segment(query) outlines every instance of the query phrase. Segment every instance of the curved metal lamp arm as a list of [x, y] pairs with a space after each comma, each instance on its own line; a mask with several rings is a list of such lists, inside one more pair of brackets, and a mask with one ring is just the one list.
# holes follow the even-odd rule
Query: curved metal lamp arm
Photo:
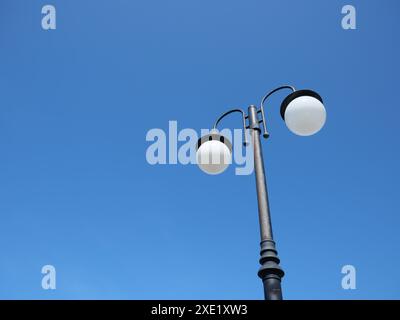
[[276, 92], [281, 90], [284, 89], [289, 89], [294, 92], [297, 90], [292, 86], [288, 85], [284, 85], [272, 90], [263, 97], [261, 101], [260, 109], [262, 117], [263, 127], [264, 131], [263, 136], [264, 138], [268, 138], [269, 136], [269, 134], [267, 130], [267, 127], [265, 119], [264, 104], [265, 102], [268, 98], [270, 96]]
[[237, 108], [239, 109], [233, 109], [226, 112], [221, 115], [216, 121], [213, 127], [213, 129], [217, 129], [217, 127], [221, 120], [226, 116], [232, 113], [238, 112], [242, 114], [243, 130], [243, 134], [244, 140], [243, 145], [246, 146], [249, 144], [246, 137], [246, 116], [245, 112], [241, 109]]

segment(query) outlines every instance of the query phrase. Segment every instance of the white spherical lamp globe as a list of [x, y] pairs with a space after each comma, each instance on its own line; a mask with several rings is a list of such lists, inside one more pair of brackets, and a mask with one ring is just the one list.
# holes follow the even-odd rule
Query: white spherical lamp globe
[[216, 175], [224, 172], [232, 161], [232, 154], [231, 156], [232, 148], [231, 143], [224, 136], [214, 133], [212, 133], [203, 137], [199, 139], [197, 146], [196, 159], [198, 165], [202, 171], [208, 174], [212, 175]]
[[316, 93], [310, 90], [299, 90], [288, 96], [283, 102], [281, 108], [281, 114], [289, 130], [298, 135], [303, 136], [309, 136], [318, 132], [324, 125], [326, 121], [326, 111], [321, 97]]

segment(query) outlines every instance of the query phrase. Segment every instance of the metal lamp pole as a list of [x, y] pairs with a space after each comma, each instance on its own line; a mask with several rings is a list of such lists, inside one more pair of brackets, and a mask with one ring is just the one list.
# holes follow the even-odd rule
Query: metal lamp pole
[[249, 124], [251, 131], [252, 143], [254, 150], [254, 164], [256, 179], [256, 183], [260, 229], [261, 241], [260, 262], [261, 266], [258, 272], [258, 276], [262, 279], [264, 288], [264, 295], [266, 300], [281, 300], [282, 298], [281, 280], [284, 275], [284, 272], [279, 265], [280, 260], [278, 257], [273, 236], [268, 196], [265, 173], [260, 136], [261, 133], [257, 113], [257, 108], [253, 105], [248, 108], [248, 114]]

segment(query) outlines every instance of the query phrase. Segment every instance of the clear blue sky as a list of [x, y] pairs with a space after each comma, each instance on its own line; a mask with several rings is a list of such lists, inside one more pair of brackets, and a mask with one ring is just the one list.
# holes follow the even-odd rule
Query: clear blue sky
[[[212, 1], [162, 0], [142, 1], [66, 1], [42, 1], [2, 0], [0, 8], [0, 298], [81, 299], [87, 298], [134, 299], [262, 299], [262, 286], [258, 278], [259, 234], [254, 176], [235, 176], [233, 166], [220, 176], [207, 176], [194, 165], [151, 166], [146, 161], [146, 132], [152, 128], [168, 129], [168, 121], [177, 119], [179, 128], [208, 128], [218, 115], [230, 107], [256, 104], [267, 90], [286, 83], [302, 88], [313, 88], [323, 96], [328, 114], [326, 126], [318, 135], [307, 138], [298, 137], [289, 132], [280, 118], [279, 105], [284, 93], [274, 97], [268, 110], [271, 138], [263, 143], [269, 187], [274, 230], [279, 252], [286, 275], [283, 282], [284, 297], [288, 299], [400, 298], [399, 107], [398, 91], [400, 67], [400, 5], [398, 1], [293, 1]], [[41, 28], [41, 7], [51, 3], [57, 8], [57, 30], [45, 31]], [[357, 31], [341, 29], [341, 8], [348, 3], [357, 8]], [[55, 265], [57, 272], [57, 289], [46, 291], [41, 288], [41, 267], [47, 264]], [[348, 263], [357, 268], [357, 290], [341, 289], [341, 267]], [[239, 120], [233, 116], [225, 125], [240, 126]]]

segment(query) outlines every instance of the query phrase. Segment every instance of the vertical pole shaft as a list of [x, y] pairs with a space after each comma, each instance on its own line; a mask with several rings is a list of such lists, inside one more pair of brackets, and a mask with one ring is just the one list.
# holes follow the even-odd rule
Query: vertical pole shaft
[[261, 241], [260, 262], [261, 266], [258, 272], [258, 276], [263, 280], [265, 300], [282, 300], [281, 278], [285, 275], [279, 264], [280, 262], [273, 237], [268, 195], [265, 174], [260, 136], [261, 131], [260, 129], [257, 111], [256, 107], [252, 105], [248, 109], [249, 126], [251, 130], [253, 150], [254, 150], [254, 164], [256, 179], [256, 183], [260, 229]]

